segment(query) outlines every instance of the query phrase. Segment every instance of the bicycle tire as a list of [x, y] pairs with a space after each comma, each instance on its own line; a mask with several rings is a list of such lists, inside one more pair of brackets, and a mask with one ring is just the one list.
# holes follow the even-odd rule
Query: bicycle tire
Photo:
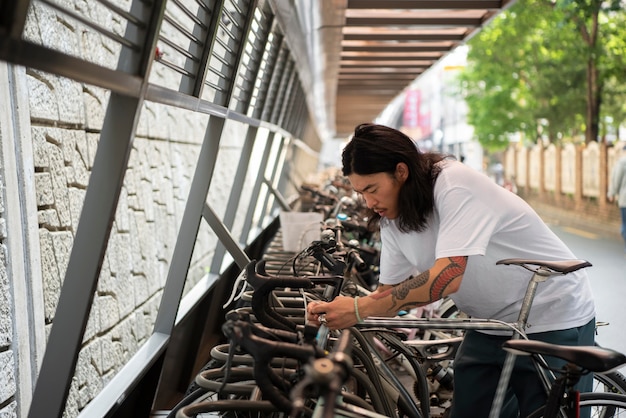
[[621, 373], [617, 371], [614, 371], [606, 373], [600, 374], [598, 373], [594, 374], [594, 387], [593, 391], [599, 393], [605, 392], [626, 395], [626, 377]]
[[[580, 404], [581, 410], [590, 408], [591, 410], [590, 418], [600, 417], [604, 418], [613, 417], [626, 417], [626, 395], [611, 393], [603, 393], [589, 392], [589, 393], [580, 393]], [[544, 411], [545, 407], [542, 407], [530, 414], [527, 418], [544, 418]]]
[[398, 354], [403, 355], [408, 364], [412, 369], [416, 377], [413, 388], [415, 399], [418, 403], [423, 416], [428, 416], [429, 414], [430, 397], [427, 380], [426, 373], [422, 365], [417, 360], [415, 354], [410, 347], [406, 346], [399, 338], [392, 334], [388, 333], [378, 333], [379, 340], [385, 344], [389, 348], [393, 350]]

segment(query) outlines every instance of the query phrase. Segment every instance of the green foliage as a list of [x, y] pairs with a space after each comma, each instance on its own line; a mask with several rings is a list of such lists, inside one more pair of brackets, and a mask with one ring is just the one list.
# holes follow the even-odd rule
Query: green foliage
[[600, 57], [599, 64], [600, 72], [603, 76], [603, 86], [602, 105], [600, 113], [601, 127], [601, 135], [618, 131], [619, 124], [626, 120], [626, 13], [610, 13], [603, 27], [603, 44], [604, 52]]
[[[469, 109], [468, 118], [477, 138], [486, 149], [493, 151], [505, 148], [511, 135], [521, 133], [531, 142], [541, 136], [555, 142], [566, 137], [580, 136], [586, 125], [588, 61], [593, 57], [600, 70], [600, 88], [610, 79], [613, 86], [626, 81], [624, 70], [626, 35], [623, 10], [615, 9], [614, 2], [603, 2], [604, 14], [599, 22], [602, 34], [594, 45], [580, 34], [592, 32], [593, 15], [598, 6], [597, 0], [560, 0], [554, 3], [547, 0], [518, 0], [510, 9], [500, 15], [469, 42], [468, 65], [459, 80]], [[618, 93], [611, 101], [617, 103], [620, 96]]]

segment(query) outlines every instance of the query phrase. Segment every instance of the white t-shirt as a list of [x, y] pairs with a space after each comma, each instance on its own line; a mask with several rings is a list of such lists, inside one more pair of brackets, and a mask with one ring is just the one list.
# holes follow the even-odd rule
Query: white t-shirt
[[[443, 167], [436, 181], [434, 190], [435, 208], [424, 231], [404, 233], [399, 230], [395, 220], [381, 219], [381, 245], [380, 282], [384, 284], [397, 284], [411, 276], [431, 268], [436, 259], [454, 256], [468, 256], [467, 267], [459, 290], [450, 296], [460, 310], [475, 318], [494, 319], [510, 322], [516, 321], [524, 294], [532, 273], [519, 266], [496, 265], [496, 261], [507, 258], [520, 258], [542, 260], [565, 260], [577, 258], [545, 224], [530, 206], [515, 194], [499, 186], [485, 175], [457, 161], [442, 161]], [[533, 333], [578, 327], [587, 323], [596, 316], [593, 298], [586, 270], [582, 269], [574, 273], [554, 276], [539, 284], [530, 313], [528, 333]]]

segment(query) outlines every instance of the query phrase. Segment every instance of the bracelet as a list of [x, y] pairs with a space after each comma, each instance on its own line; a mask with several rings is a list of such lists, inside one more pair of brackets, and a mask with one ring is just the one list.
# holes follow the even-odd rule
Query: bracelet
[[354, 298], [354, 304], [355, 314], [357, 321], [357, 323], [362, 323], [363, 321], [359, 313], [358, 304], [359, 295]]

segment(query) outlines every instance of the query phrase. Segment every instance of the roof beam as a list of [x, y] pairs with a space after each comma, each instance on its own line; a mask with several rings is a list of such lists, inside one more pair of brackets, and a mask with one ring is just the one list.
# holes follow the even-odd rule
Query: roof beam
[[388, 17], [384, 18], [378, 17], [346, 17], [346, 26], [367, 26], [371, 27], [386, 26], [419, 26], [422, 28], [431, 28], [435, 29], [444, 28], [467, 27], [479, 27], [482, 23], [482, 19], [478, 18], [450, 17], [443, 18], [435, 17], [420, 17]]
[[455, 41], [460, 42], [464, 40], [467, 34], [457, 34], [435, 33], [418, 33], [404, 34], [392, 33], [380, 34], [365, 33], [361, 34], [345, 34], [343, 40], [357, 40], [380, 41]]
[[384, 1], [376, 0], [348, 0], [348, 9], [455, 9], [459, 10], [476, 9], [480, 9], [497, 10], [501, 8], [506, 1], [494, 0], [403, 0], [388, 0]]

